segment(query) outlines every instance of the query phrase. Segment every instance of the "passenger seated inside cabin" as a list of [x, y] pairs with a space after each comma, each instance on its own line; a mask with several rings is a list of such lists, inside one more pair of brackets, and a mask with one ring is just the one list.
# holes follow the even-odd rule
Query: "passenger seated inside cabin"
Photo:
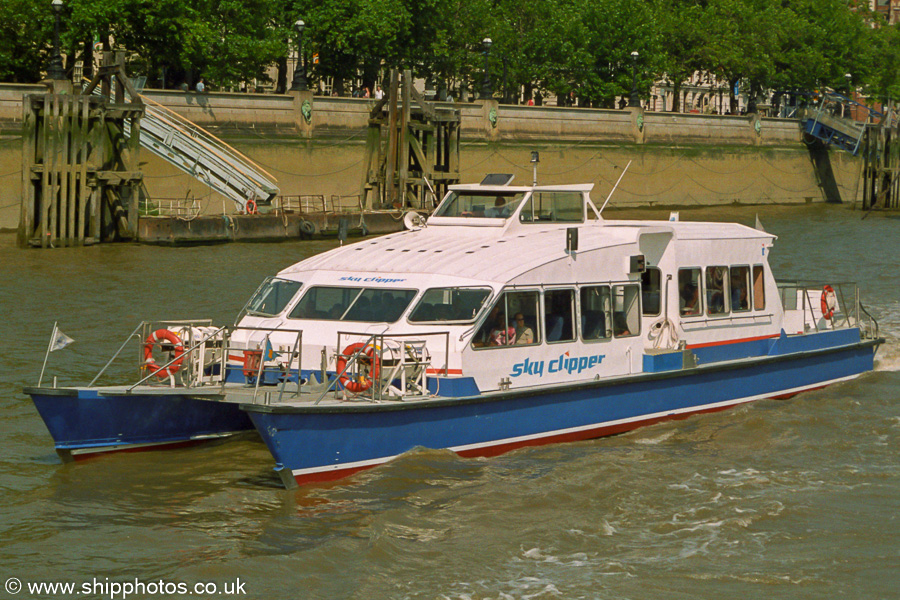
[[616, 311], [613, 315], [613, 334], [618, 337], [631, 335], [628, 325], [625, 313]]
[[508, 217], [511, 211], [510, 208], [507, 204], [505, 198], [501, 196], [496, 196], [493, 207], [487, 209], [484, 213], [484, 217], [500, 217], [504, 218]]
[[490, 334], [489, 346], [498, 346], [511, 345], [516, 343], [516, 329], [506, 324], [502, 314], [498, 314]]
[[750, 309], [748, 291], [749, 267], [732, 267], [731, 272], [731, 303], [732, 311], [736, 312], [747, 311]]
[[534, 344], [534, 333], [532, 328], [526, 324], [524, 315], [521, 313], [516, 313], [515, 318], [515, 344], [520, 345]]
[[707, 268], [707, 276], [706, 280], [707, 288], [707, 309], [709, 315], [726, 313], [725, 296], [725, 289], [728, 271], [728, 267], [721, 266]]
[[700, 310], [699, 303], [699, 295], [697, 287], [691, 283], [688, 282], [683, 284], [680, 291], [680, 314], [684, 316], [698, 315]]

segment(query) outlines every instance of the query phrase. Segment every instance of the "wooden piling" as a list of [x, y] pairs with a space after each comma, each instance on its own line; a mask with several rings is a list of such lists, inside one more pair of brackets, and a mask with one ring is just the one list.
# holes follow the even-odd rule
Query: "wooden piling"
[[[23, 193], [17, 242], [20, 246], [49, 247], [75, 246], [104, 241], [133, 239], [137, 231], [138, 191], [141, 181], [139, 166], [140, 117], [143, 113], [143, 105], [129, 82], [124, 69], [124, 59], [120, 55], [114, 62], [109, 55], [88, 87], [80, 94], [53, 92], [26, 96], [23, 103]], [[106, 96], [91, 95], [99, 83]], [[125, 142], [125, 121], [131, 125], [130, 138]], [[116, 98], [110, 99], [109, 92], [115, 90]], [[126, 91], [132, 100], [127, 102]]]
[[[366, 208], [411, 208], [428, 210], [433, 207], [432, 200], [439, 200], [449, 185], [459, 181], [459, 147], [460, 111], [454, 108], [440, 107], [425, 100], [412, 84], [412, 73], [407, 69], [400, 79], [398, 71], [392, 69], [389, 95], [386, 100], [376, 103], [370, 113], [364, 172], [360, 193]], [[388, 130], [385, 144], [381, 129], [386, 126]], [[433, 188], [436, 198], [432, 198], [429, 187]]]

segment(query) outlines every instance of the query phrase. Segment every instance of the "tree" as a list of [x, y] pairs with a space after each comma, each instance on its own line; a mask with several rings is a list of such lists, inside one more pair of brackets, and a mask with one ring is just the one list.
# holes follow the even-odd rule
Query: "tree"
[[32, 0], [3, 0], [0, 4], [0, 80], [9, 82], [28, 83], [38, 81], [50, 58], [54, 15], [48, 3], [39, 3]]

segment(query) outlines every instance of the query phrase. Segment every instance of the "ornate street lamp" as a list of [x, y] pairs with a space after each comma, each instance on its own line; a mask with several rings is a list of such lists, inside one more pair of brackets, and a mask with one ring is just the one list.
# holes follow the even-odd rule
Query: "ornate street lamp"
[[298, 58], [290, 90], [295, 91], [308, 91], [308, 85], [306, 75], [306, 64], [303, 55], [303, 41], [302, 37], [305, 26], [304, 21], [298, 19], [293, 25], [298, 35]]
[[61, 12], [64, 4], [62, 0], [53, 0], [51, 5], [55, 13], [54, 40], [54, 53], [49, 65], [47, 75], [50, 80], [65, 80], [65, 71], [63, 67], [60, 49], [60, 41], [59, 37]]
[[492, 91], [488, 68], [488, 59], [490, 48], [492, 44], [492, 40], [489, 38], [484, 38], [482, 43], [484, 48], [484, 70], [482, 86], [480, 97], [480, 99], [488, 99], [492, 98]]
[[634, 107], [639, 106], [640, 102], [637, 89], [636, 80], [636, 66], [639, 55], [638, 51], [634, 51], [631, 53], [632, 63], [632, 88], [629, 100], [629, 106]]

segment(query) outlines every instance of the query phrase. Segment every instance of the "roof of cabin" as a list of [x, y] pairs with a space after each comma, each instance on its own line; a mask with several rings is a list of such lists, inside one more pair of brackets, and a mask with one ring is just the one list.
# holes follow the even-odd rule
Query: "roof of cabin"
[[[282, 274], [315, 270], [385, 274], [408, 273], [437, 274], [483, 281], [505, 282], [553, 261], [566, 258], [566, 230], [574, 224], [568, 223], [542, 225], [513, 223], [507, 228], [494, 228], [457, 226], [431, 226], [413, 231], [405, 231], [341, 247], [309, 258], [283, 270]], [[636, 242], [641, 234], [672, 231], [677, 239], [685, 240], [748, 239], [772, 240], [773, 235], [741, 225], [729, 223], [673, 222], [665, 221], [594, 221], [579, 226], [579, 253]]]

